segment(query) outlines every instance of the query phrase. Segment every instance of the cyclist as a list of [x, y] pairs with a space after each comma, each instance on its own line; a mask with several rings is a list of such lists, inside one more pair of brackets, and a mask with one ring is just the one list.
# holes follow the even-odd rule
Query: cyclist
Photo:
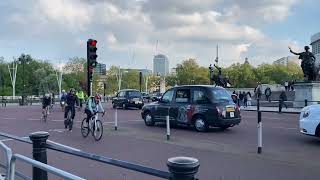
[[47, 107], [49, 107], [51, 102], [51, 99], [48, 93], [46, 93], [42, 100], [42, 113], [44, 114], [46, 110], [48, 115], [49, 113], [49, 111]]
[[101, 97], [98, 93], [93, 97], [94, 96], [89, 97], [87, 101], [87, 105], [85, 111], [85, 112], [87, 115], [87, 121], [88, 123], [90, 119], [93, 115], [94, 116], [95, 113], [99, 112], [99, 107], [101, 111], [101, 112], [105, 113], [105, 109], [104, 111], [102, 104], [101, 103]]
[[[66, 96], [66, 102], [67, 106], [65, 107], [64, 122], [65, 128], [67, 128], [69, 122], [67, 122], [67, 115], [70, 110], [71, 112], [71, 122], [72, 120], [71, 124], [73, 122], [75, 115], [75, 106], [78, 106], [78, 99], [75, 93], [75, 89], [71, 88], [69, 92]], [[70, 126], [69, 127], [70, 132], [72, 128], [71, 126]]]
[[84, 92], [81, 90], [77, 92], [77, 96], [79, 100], [80, 106], [81, 109], [82, 107], [82, 105], [84, 101]]
[[67, 95], [65, 91], [66, 90], [62, 90], [62, 92], [60, 96], [60, 104], [63, 109], [64, 109], [65, 104], [66, 100], [66, 95]]

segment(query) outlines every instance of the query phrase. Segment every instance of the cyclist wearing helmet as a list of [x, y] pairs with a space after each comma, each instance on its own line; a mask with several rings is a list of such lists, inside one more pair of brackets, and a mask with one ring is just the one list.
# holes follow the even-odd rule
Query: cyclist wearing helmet
[[50, 105], [51, 101], [51, 99], [48, 93], [46, 93], [43, 98], [42, 101], [42, 108], [43, 112], [42, 110], [43, 114], [46, 109], [46, 107], [48, 107]]
[[95, 113], [99, 112], [99, 107], [101, 111], [101, 112], [105, 112], [101, 103], [101, 97], [98, 93], [94, 96], [90, 96], [92, 97], [88, 98], [87, 106], [86, 107], [85, 112], [87, 115], [87, 122], [89, 122], [89, 120]]
[[[75, 115], [75, 105], [78, 106], [78, 99], [75, 93], [75, 89], [71, 88], [69, 93], [66, 96], [66, 104], [64, 118], [65, 120], [64, 121], [65, 127], [66, 129], [69, 122], [67, 122], [67, 115], [70, 109], [71, 111], [71, 118], [73, 122]], [[68, 129], [71, 130], [71, 129], [72, 128]]]

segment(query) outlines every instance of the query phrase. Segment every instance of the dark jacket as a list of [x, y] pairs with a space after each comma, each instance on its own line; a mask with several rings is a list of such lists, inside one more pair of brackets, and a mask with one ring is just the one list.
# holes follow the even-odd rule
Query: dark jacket
[[66, 97], [66, 104], [69, 106], [75, 107], [73, 106], [78, 105], [76, 106], [80, 105], [78, 103], [78, 98], [75, 94], [73, 95], [69, 93], [68, 93]]
[[287, 97], [285, 92], [283, 91], [282, 91], [279, 97], [280, 100], [283, 101], [287, 101]]

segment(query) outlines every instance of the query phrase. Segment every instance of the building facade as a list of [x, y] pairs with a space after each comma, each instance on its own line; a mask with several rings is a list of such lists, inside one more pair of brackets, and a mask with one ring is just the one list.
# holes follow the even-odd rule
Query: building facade
[[95, 74], [100, 75], [106, 75], [106, 64], [98, 63], [96, 67], [95, 68], [95, 72], [94, 70]]
[[273, 62], [273, 64], [282, 65], [288, 65], [288, 63], [293, 63], [300, 64], [300, 62], [298, 58], [298, 56], [286, 56], [288, 57], [283, 57]]
[[311, 38], [312, 53], [315, 55], [317, 61], [319, 62], [320, 60], [320, 32], [318, 33], [313, 35]]
[[169, 73], [169, 62], [168, 58], [164, 55], [163, 54], [159, 54], [155, 56], [154, 55], [153, 64], [153, 74], [156, 75], [163, 76], [167, 76]]

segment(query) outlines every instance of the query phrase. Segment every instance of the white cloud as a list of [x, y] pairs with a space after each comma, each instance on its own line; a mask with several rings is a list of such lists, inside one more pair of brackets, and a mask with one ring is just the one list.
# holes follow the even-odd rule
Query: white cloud
[[[28, 3], [22, 3], [18, 0], [12, 0], [6, 4], [13, 7], [7, 14], [6, 26], [0, 22], [1, 27], [8, 27], [5, 35], [0, 35], [0, 39], [6, 38], [11, 33], [18, 34], [20, 40], [31, 39], [39, 41], [45, 41], [42, 45], [51, 50], [50, 53], [72, 57], [82, 53], [87, 38], [96, 38], [99, 43], [99, 58], [106, 59], [115, 58], [107, 62], [124, 64], [129, 51], [135, 51], [136, 66], [151, 66], [153, 56], [155, 52], [155, 42], [159, 40], [158, 52], [168, 54], [172, 66], [184, 59], [191, 57], [197, 57], [201, 65], [209, 65], [215, 57], [215, 46], [219, 44], [221, 51], [221, 64], [229, 65], [247, 56], [252, 59], [261, 58], [253, 63], [261, 62], [268, 58], [280, 56], [287, 52], [287, 47], [292, 40], [283, 40], [279, 41], [269, 38], [263, 31], [261, 25], [285, 20], [290, 14], [291, 8], [298, 0], [202, 0], [200, 4], [198, 0], [158, 0], [141, 0], [137, 1], [115, 0], [108, 1], [104, 0], [98, 1], [76, 0], [33, 0]], [[39, 48], [31, 46], [27, 48]], [[71, 51], [64, 50], [73, 48]]]

